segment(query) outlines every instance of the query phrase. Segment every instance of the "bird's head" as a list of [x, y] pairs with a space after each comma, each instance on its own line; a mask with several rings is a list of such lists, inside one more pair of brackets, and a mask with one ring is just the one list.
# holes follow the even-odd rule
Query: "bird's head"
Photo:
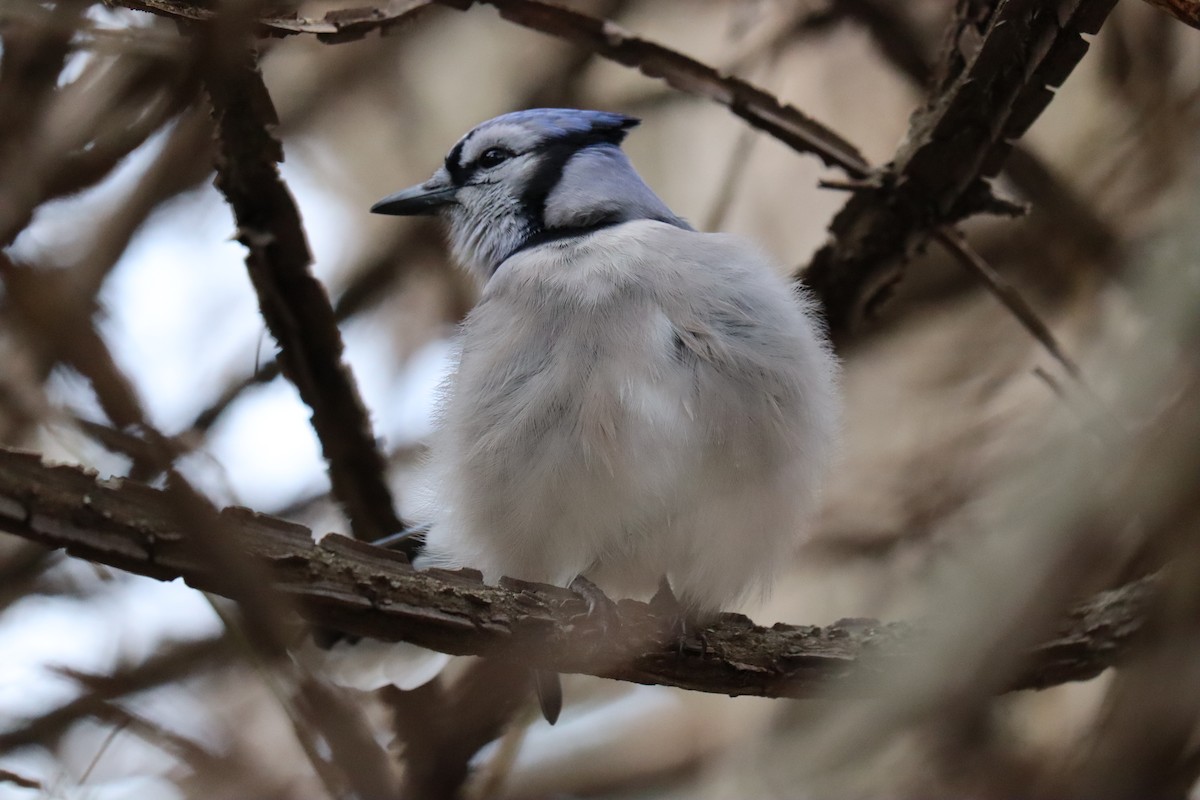
[[628, 130], [639, 123], [635, 118], [616, 113], [569, 109], [536, 109], [509, 113], [480, 124], [457, 142], [429, 180], [379, 200], [370, 210], [375, 213], [399, 215], [439, 214], [449, 223], [452, 250], [461, 264], [485, 282], [509, 256], [550, 239], [582, 233], [633, 219], [654, 219], [685, 226], [643, 182], [619, 147]]

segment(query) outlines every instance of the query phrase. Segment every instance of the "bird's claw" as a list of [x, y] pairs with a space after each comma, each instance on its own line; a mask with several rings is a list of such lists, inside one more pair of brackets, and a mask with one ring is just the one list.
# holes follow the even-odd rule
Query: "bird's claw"
[[608, 634], [620, 629], [620, 620], [616, 603], [611, 599], [595, 584], [583, 576], [578, 576], [571, 581], [569, 588], [584, 599], [587, 605], [586, 615], [589, 620], [598, 626], [603, 633]]
[[[686, 650], [706, 654], [710, 649], [705, 633], [706, 625], [690, 611], [675, 595], [666, 576], [662, 576], [656, 592], [648, 603], [653, 611], [669, 620], [668, 633], [676, 641], [677, 651], [681, 656]], [[692, 640], [698, 640], [698, 647]]]

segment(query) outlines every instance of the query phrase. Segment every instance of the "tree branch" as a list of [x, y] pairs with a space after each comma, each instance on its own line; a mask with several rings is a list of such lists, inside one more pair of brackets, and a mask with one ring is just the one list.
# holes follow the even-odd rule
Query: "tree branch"
[[82, 695], [37, 717], [24, 721], [20, 726], [0, 732], [0, 753], [32, 744], [53, 742], [79, 720], [97, 714], [111, 701], [156, 688], [196, 675], [231, 662], [237, 653], [233, 637], [226, 631], [212, 638], [170, 643], [141, 663], [134, 665], [121, 665], [110, 675], [90, 675], [73, 672], [65, 672], [86, 690]]
[[342, 362], [343, 344], [329, 297], [309, 269], [311, 257], [296, 206], [275, 165], [283, 159], [282, 146], [267, 129], [276, 122], [274, 109], [252, 54], [241, 52], [222, 59], [221, 42], [213, 35], [215, 53], [205, 78], [218, 128], [217, 185], [236, 214], [239, 241], [249, 250], [246, 262], [264, 320], [279, 345], [282, 371], [297, 387], [302, 399], [313, 410], [312, 421], [328, 462], [333, 494], [344, 507], [356, 537], [373, 541], [402, 529], [385, 477], [385, 462], [376, 444], [368, 415], [348, 367]]
[[1050, 4], [1037, 0], [1001, 0], [977, 48], [962, 47], [956, 38], [952, 53], [963, 66], [960, 72], [944, 76], [938, 90], [913, 118], [908, 137], [889, 165], [878, 171], [870, 185], [856, 192], [829, 226], [834, 240], [817, 252], [803, 276], [812, 290], [823, 301], [834, 338], [844, 338], [859, 319], [881, 301], [900, 277], [903, 259], [935, 229], [996, 205], [987, 180], [1002, 168], [1013, 141], [1023, 135], [1053, 97], [1053, 88], [1060, 85], [1089, 48], [1082, 35], [1097, 32], [1116, 0], [1059, 0]]
[[[261, 15], [256, 21], [258, 35], [266, 37], [281, 37], [299, 34], [312, 34], [325, 43], [333, 43], [356, 40], [376, 30], [385, 35], [396, 27], [412, 20], [425, 9], [436, 4], [436, 0], [392, 0], [381, 7], [365, 7], [332, 10], [320, 17], [302, 17], [294, 13]], [[191, 22], [213, 22], [218, 13], [206, 4], [187, 0], [120, 0], [122, 5], [166, 17]]]
[[934, 232], [933, 237], [960, 263], [980, 280], [984, 285], [1045, 350], [1061, 364], [1074, 379], [1083, 382], [1082, 373], [1078, 365], [1067, 353], [1048, 326], [1036, 313], [1016, 287], [999, 273], [969, 244], [961, 233], [951, 228], [943, 228]]
[[[1020, 195], [1032, 203], [1031, 214], [1046, 214], [1046, 226], [1054, 237], [1070, 237], [1081, 250], [1107, 262], [1113, 260], [1118, 246], [1117, 236], [1112, 228], [1076, 190], [1058, 177], [1036, 152], [1018, 142], [1013, 147], [1003, 171]], [[910, 12], [904, 6], [888, 0], [834, 0], [834, 7], [841, 11], [841, 15], [856, 23], [868, 33], [880, 53], [919, 90], [927, 91], [935, 72], [935, 67]]]
[[[498, 9], [503, 18], [525, 27], [579, 44], [610, 60], [637, 69], [649, 77], [661, 79], [674, 88], [706, 98], [726, 107], [751, 125], [764, 131], [798, 151], [816, 155], [829, 166], [839, 168], [856, 178], [866, 175], [869, 165], [855, 147], [839, 135], [794, 107], [783, 103], [771, 94], [737, 77], [722, 74], [710, 66], [658, 44], [635, 36], [611, 22], [535, 0], [480, 0]], [[462, 0], [440, 0], [447, 5], [466, 8], [475, 3]]]
[[[858, 178], [866, 175], [870, 166], [855, 147], [835, 132], [767, 92], [739, 78], [722, 74], [712, 67], [666, 47], [635, 36], [606, 20], [535, 0], [478, 0], [478, 3], [495, 6], [503, 18], [519, 25], [581, 45], [612, 61], [635, 68], [650, 77], [664, 80], [668, 85], [726, 106], [736, 115], [802, 153], [817, 154], [827, 165], [839, 168]], [[126, 6], [189, 21], [211, 22], [216, 16], [193, 0], [120, 0]], [[371, 19], [378, 19], [379, 26], [401, 21], [431, 3], [414, 1], [395, 6], [396, 10], [366, 9], [340, 13], [356, 21], [355, 36], [372, 28]], [[310, 29], [309, 21], [287, 23], [300, 30], [287, 30], [280, 18], [259, 19], [271, 36], [304, 31], [335, 37], [340, 34]], [[435, 4], [465, 10], [477, 4], [477, 0], [432, 0]], [[327, 19], [320, 24], [340, 25]]]
[[[705, 631], [679, 639], [673, 632], [675, 619], [654, 613], [647, 604], [622, 599], [617, 605], [618, 626], [605, 626], [587, 614], [587, 601], [566, 589], [505, 580], [500, 587], [484, 585], [473, 572], [415, 571], [395, 553], [333, 534], [315, 543], [309, 529], [242, 509], [222, 511], [222, 529], [245, 553], [266, 567], [276, 590], [290, 596], [303, 615], [315, 624], [385, 641], [403, 640], [452, 654], [491, 656], [537, 668], [725, 694], [804, 698], [864, 687], [861, 679], [885, 672], [921, 651], [920, 625], [848, 619], [826, 627], [784, 625], [758, 626], [742, 615], [724, 614]], [[86, 559], [160, 579], [184, 578], [193, 587], [221, 593], [227, 581], [196, 553], [167, 494], [127, 481], [100, 481], [80, 468], [43, 465], [38, 455], [0, 450], [0, 529]], [[1072, 611], [1054, 637], [1034, 649], [1009, 689], [1039, 688], [1092, 677], [1121, 660], [1142, 628], [1155, 584], [1149, 578], [1100, 595]]]

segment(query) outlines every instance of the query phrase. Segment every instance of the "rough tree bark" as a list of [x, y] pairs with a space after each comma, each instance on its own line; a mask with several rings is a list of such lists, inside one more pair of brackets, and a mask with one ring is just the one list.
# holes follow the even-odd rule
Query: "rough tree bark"
[[[676, 621], [637, 601], [621, 600], [611, 621], [587, 614], [587, 601], [565, 588], [511, 581], [488, 587], [473, 572], [414, 571], [400, 555], [334, 534], [315, 543], [307, 528], [242, 509], [228, 509], [221, 515], [224, 532], [246, 555], [265, 566], [276, 590], [290, 597], [309, 622], [356, 635], [391, 641], [403, 640], [452, 654], [489, 656], [537, 668], [726, 694], [801, 698], [847, 691], [868, 691], [869, 680], [921, 649], [921, 625], [847, 619], [825, 627], [777, 624], [765, 628], [740, 615], [724, 614], [711, 627], [680, 639], [674, 632]], [[0, 450], [0, 529], [83, 558], [159, 579], [184, 578], [191, 586], [220, 594], [226, 589], [227, 578], [195, 554], [167, 494], [129, 481], [98, 481], [94, 475], [74, 467], [44, 465], [36, 454]], [[1008, 689], [1038, 688], [1092, 677], [1121, 660], [1140, 631], [1154, 590], [1149, 578], [1096, 597], [1072, 610], [1055, 636], [1032, 650], [1021, 674], [1014, 675]]]

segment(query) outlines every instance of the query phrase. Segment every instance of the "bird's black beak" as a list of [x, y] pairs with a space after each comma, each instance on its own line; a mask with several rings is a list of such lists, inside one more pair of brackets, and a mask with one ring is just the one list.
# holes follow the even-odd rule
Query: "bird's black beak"
[[442, 182], [436, 177], [422, 184], [408, 188], [388, 196], [375, 203], [370, 209], [371, 213], [406, 216], [434, 214], [440, 209], [455, 202], [458, 187]]

